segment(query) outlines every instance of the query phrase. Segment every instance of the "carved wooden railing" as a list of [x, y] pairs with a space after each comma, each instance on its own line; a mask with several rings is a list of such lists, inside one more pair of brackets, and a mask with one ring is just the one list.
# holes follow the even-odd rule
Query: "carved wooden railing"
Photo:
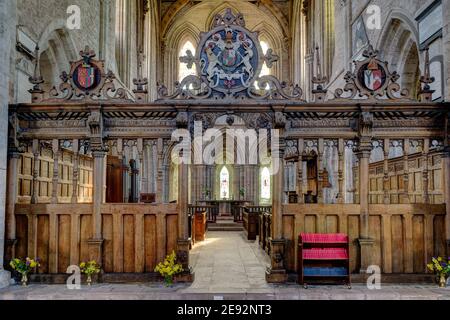
[[[260, 217], [266, 214], [271, 214], [272, 208], [271, 206], [245, 206], [243, 212], [243, 221], [244, 227], [248, 240], [256, 240], [256, 236], [264, 234], [260, 230]], [[260, 240], [261, 242], [261, 235]]]
[[194, 216], [196, 212], [206, 212], [206, 216], [208, 224], [209, 223], [215, 223], [217, 219], [217, 216], [219, 212], [219, 207], [215, 205], [190, 205], [188, 208], [188, 215]]

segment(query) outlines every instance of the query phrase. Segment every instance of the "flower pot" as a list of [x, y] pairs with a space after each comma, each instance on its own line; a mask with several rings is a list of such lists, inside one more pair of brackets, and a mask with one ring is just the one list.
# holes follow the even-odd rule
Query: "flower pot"
[[92, 285], [92, 276], [91, 275], [87, 275], [87, 279], [86, 282], [87, 280], [87, 285], [90, 286]]
[[439, 287], [441, 288], [445, 288], [446, 286], [447, 279], [446, 278], [445, 274], [441, 274], [439, 278]]
[[28, 285], [28, 279], [27, 274], [22, 274], [21, 280], [21, 284], [23, 287], [27, 287]]

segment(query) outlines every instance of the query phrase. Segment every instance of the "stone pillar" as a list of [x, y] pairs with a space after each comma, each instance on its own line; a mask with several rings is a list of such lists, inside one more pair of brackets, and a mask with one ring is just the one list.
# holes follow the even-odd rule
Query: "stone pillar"
[[283, 202], [284, 172], [285, 132], [286, 118], [282, 112], [276, 111], [275, 114], [275, 129], [279, 131], [279, 139], [278, 144], [272, 137], [272, 161], [274, 161], [274, 156], [277, 157], [278, 164], [276, 167], [272, 163], [272, 168], [277, 171], [273, 171], [273, 185], [272, 208], [272, 234], [270, 238], [271, 252], [270, 252], [271, 264], [266, 273], [266, 281], [270, 283], [282, 283], [287, 281], [287, 275], [285, 265], [285, 240], [283, 237], [283, 225], [282, 221], [283, 217]]
[[15, 206], [17, 199], [18, 182], [17, 177], [18, 164], [20, 157], [20, 153], [15, 150], [9, 153], [9, 158], [7, 172], [6, 215], [6, 251], [5, 258], [8, 259], [15, 257], [15, 246], [17, 242], [16, 235], [15, 210]]
[[383, 146], [384, 155], [383, 170], [383, 192], [384, 190], [383, 199], [383, 203], [386, 204], [390, 204], [390, 197], [389, 192], [390, 188], [389, 167], [388, 161], [389, 157], [389, 146], [390, 142], [388, 138], [384, 139]]
[[103, 187], [105, 171], [105, 161], [106, 151], [102, 150], [94, 150], [92, 154], [94, 158], [94, 168], [93, 173], [94, 177], [93, 196], [93, 213], [92, 217], [93, 233], [93, 238], [88, 240], [90, 252], [90, 258], [97, 261], [101, 264], [102, 256], [102, 246], [103, 242], [102, 233], [102, 216], [101, 212], [104, 196], [103, 198], [104, 189]]
[[189, 282], [193, 281], [193, 274], [191, 274], [189, 264], [189, 252], [191, 243], [188, 232], [188, 220], [187, 216], [188, 212], [188, 195], [189, 186], [188, 175], [189, 169], [188, 164], [182, 163], [178, 167], [179, 172], [178, 183], [178, 229], [177, 252], [177, 261], [181, 263], [184, 271], [178, 278], [179, 281]]
[[10, 272], [3, 270], [4, 260], [5, 226], [5, 209], [7, 164], [8, 130], [8, 107], [9, 97], [10, 75], [10, 58], [12, 50], [12, 44], [15, 43], [16, 27], [17, 24], [16, 19], [16, 1], [0, 0], [0, 57], [2, 57], [2, 62], [0, 66], [0, 127], [2, 131], [0, 135], [0, 221], [0, 288], [8, 286], [10, 281]]

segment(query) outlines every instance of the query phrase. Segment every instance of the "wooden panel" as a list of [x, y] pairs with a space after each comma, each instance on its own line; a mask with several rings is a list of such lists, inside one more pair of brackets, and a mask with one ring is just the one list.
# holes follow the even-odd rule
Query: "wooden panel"
[[146, 215], [144, 218], [144, 233], [145, 267], [145, 272], [153, 272], [155, 267], [157, 263], [156, 240], [156, 217], [153, 215]]
[[398, 215], [394, 215], [391, 220], [392, 232], [392, 255], [393, 273], [402, 273], [404, 269], [403, 266], [403, 255], [404, 251], [403, 234], [403, 227], [402, 216]]
[[124, 236], [123, 234], [124, 262], [124, 272], [135, 272], [135, 222], [134, 215], [127, 214], [123, 216], [123, 228]]
[[374, 240], [373, 247], [371, 251], [371, 256], [370, 260], [371, 264], [377, 265], [380, 266], [382, 265], [381, 260], [381, 216], [370, 216], [369, 219], [369, 237]]
[[103, 244], [103, 268], [105, 272], [113, 272], [113, 220], [112, 215], [102, 215], [102, 223], [103, 237], [104, 241]]
[[426, 271], [426, 261], [424, 261], [425, 254], [424, 239], [424, 216], [420, 215], [417, 215], [413, 217], [412, 225], [413, 223], [413, 273], [422, 273]]
[[286, 241], [286, 246], [285, 250], [287, 262], [286, 266], [288, 270], [294, 272], [295, 270], [295, 250], [296, 238], [298, 238], [298, 235], [295, 235], [294, 226], [295, 228], [294, 216], [283, 216], [283, 236]]
[[177, 227], [177, 220], [178, 220], [176, 215], [168, 215], [167, 217], [166, 215], [166, 220], [167, 226], [166, 224], [167, 232], [167, 252], [169, 255], [172, 251], [176, 251], [178, 234]]
[[58, 226], [58, 272], [62, 273], [66, 272], [67, 268], [70, 264], [70, 239], [71, 219], [70, 215], [58, 215]]
[[352, 272], [359, 272], [358, 267], [359, 269], [360, 253], [359, 247], [357, 241], [359, 237], [360, 221], [359, 216], [353, 216], [353, 215], [348, 217], [348, 233], [350, 244], [349, 243], [350, 259], [350, 268]]
[[434, 221], [434, 232], [433, 230], [434, 238], [434, 255], [437, 256], [445, 256], [446, 254], [446, 249], [445, 228], [445, 217], [443, 216], [435, 216]]
[[26, 258], [28, 250], [28, 220], [27, 216], [23, 215], [16, 215], [16, 236], [17, 240], [16, 249], [16, 257], [19, 258]]
[[90, 260], [89, 249], [88, 240], [92, 238], [92, 216], [90, 215], [82, 215], [81, 217], [80, 228], [80, 260], [83, 261], [88, 261]]
[[49, 269], [49, 215], [38, 215], [37, 232], [37, 256], [40, 260], [41, 267], [38, 270], [39, 273], [48, 273]]
[[306, 215], [305, 218], [305, 233], [313, 233], [317, 232], [316, 229], [316, 216], [312, 215]]
[[338, 228], [338, 216], [334, 216], [334, 215], [332, 216], [327, 216], [326, 219], [326, 233], [336, 233], [339, 231]]

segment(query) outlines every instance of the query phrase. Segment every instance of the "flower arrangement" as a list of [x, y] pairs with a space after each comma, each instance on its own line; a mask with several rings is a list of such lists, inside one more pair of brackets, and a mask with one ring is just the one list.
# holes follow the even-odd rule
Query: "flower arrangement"
[[210, 189], [206, 188], [203, 190], [203, 194], [205, 195], [206, 199], [209, 199], [211, 193]]
[[156, 267], [154, 271], [160, 273], [164, 278], [164, 279], [166, 286], [169, 286], [173, 284], [173, 276], [184, 271], [181, 264], [177, 264], [176, 261], [177, 257], [175, 251], [172, 251], [172, 253], [166, 257], [165, 261], [164, 262], [160, 262]]
[[439, 278], [439, 286], [441, 287], [445, 287], [447, 279], [450, 275], [450, 258], [446, 259], [445, 259], [441, 257], [433, 257], [431, 263], [427, 264], [427, 268], [431, 271], [435, 273]]
[[88, 286], [90, 286], [92, 282], [92, 275], [100, 273], [101, 269], [100, 265], [94, 260], [86, 262], [81, 262], [79, 266], [81, 270], [81, 272], [87, 276], [87, 282]]
[[21, 274], [22, 276], [21, 280], [22, 286], [27, 286], [28, 280], [28, 273], [29, 273], [34, 269], [40, 267], [40, 262], [39, 258], [33, 259], [32, 259], [28, 257], [24, 260], [16, 258], [15, 258], [10, 261], [10, 264], [11, 268]]

